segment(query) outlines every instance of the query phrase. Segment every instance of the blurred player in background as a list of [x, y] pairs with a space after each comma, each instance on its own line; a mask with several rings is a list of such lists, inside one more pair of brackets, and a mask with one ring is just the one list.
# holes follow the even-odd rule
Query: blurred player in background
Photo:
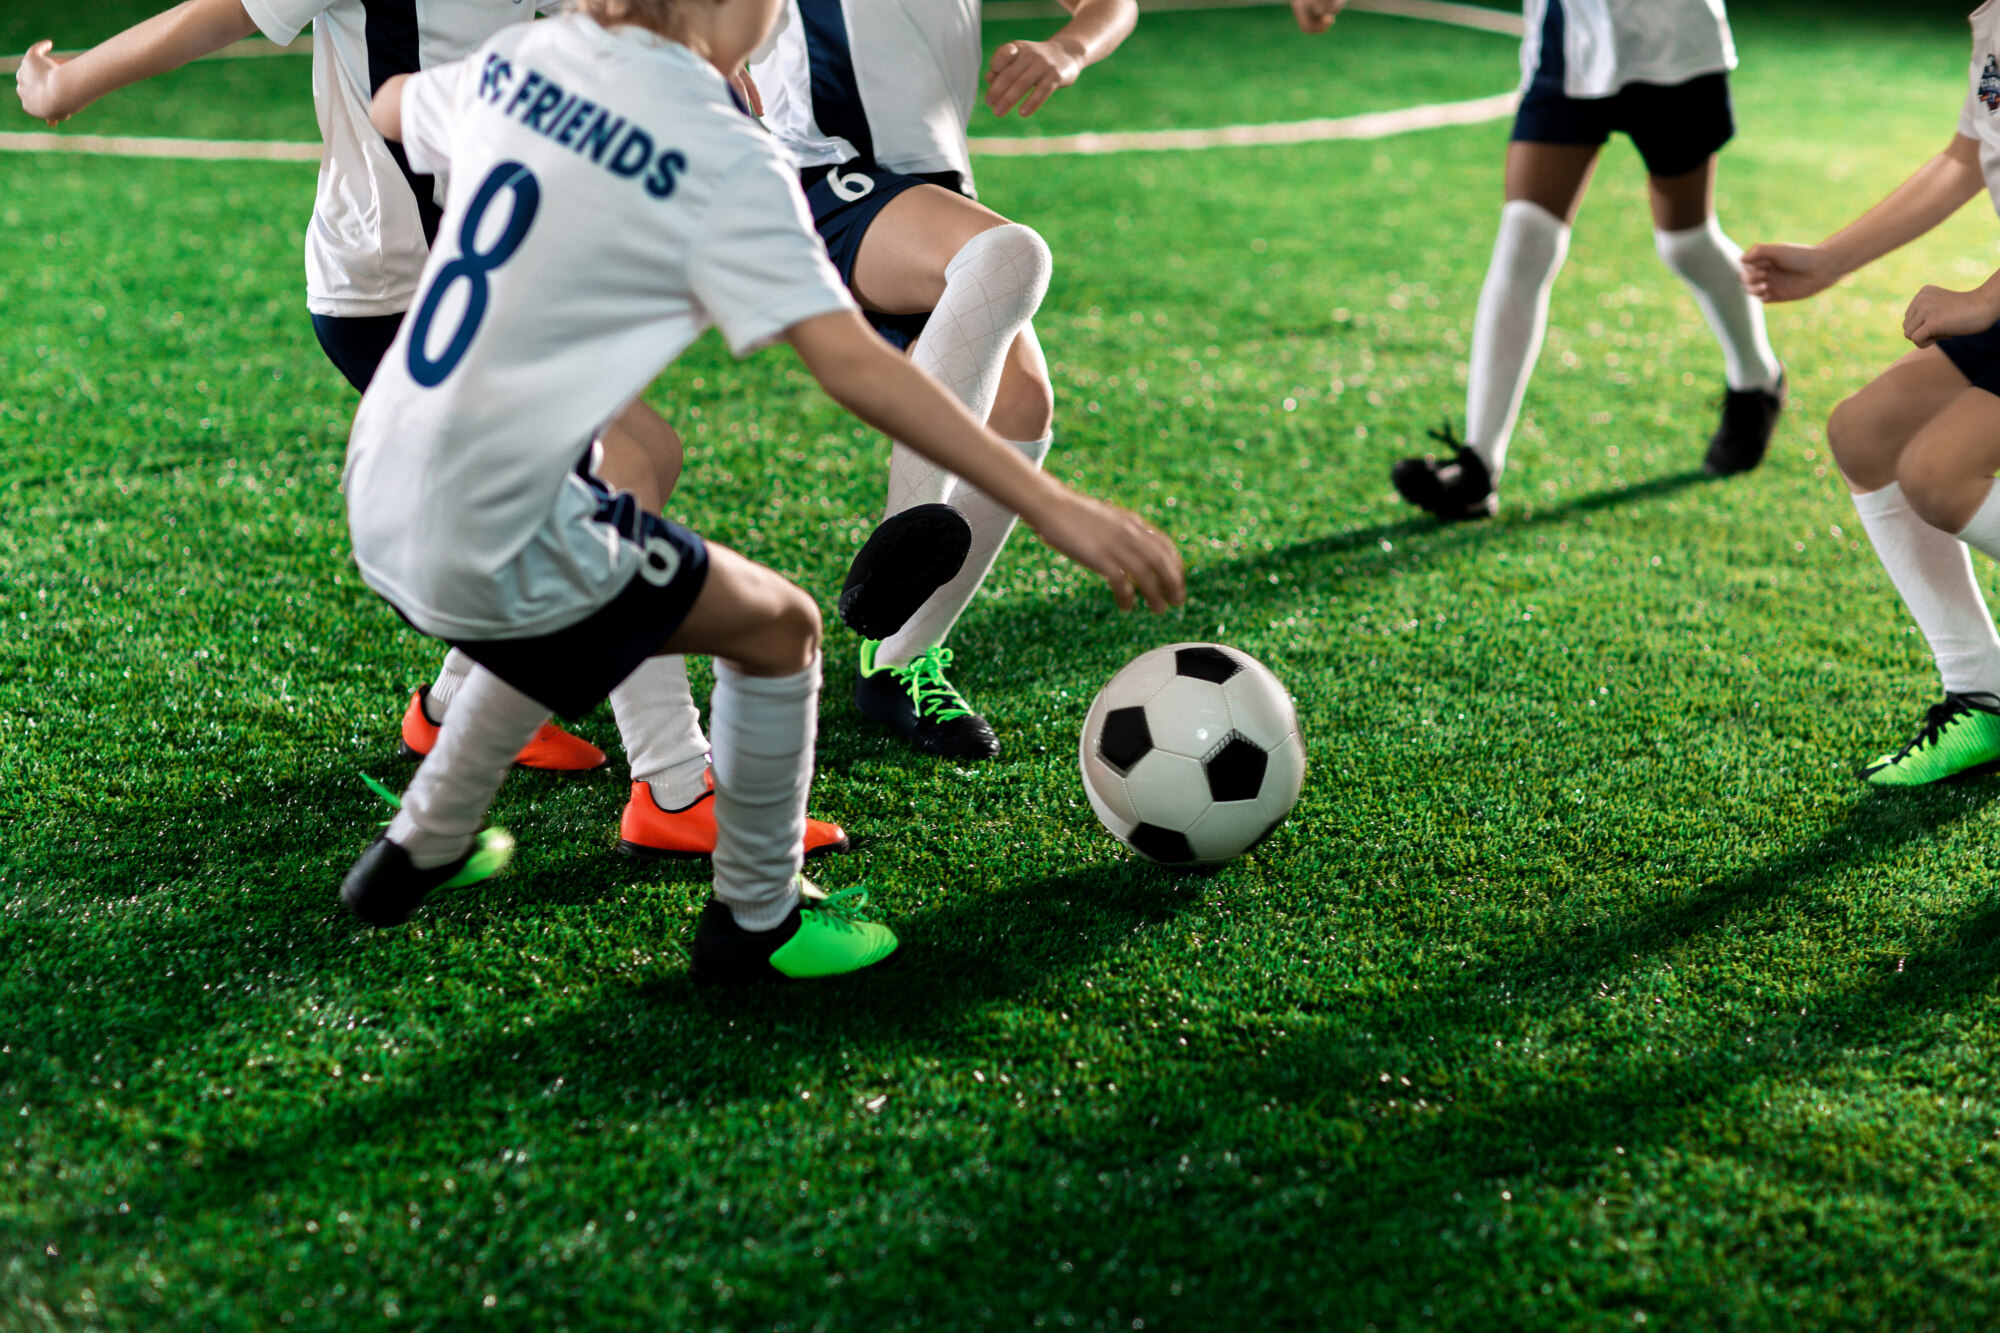
[[[1743, 290], [1738, 249], [1722, 231], [1712, 209], [1717, 153], [1735, 134], [1727, 73], [1737, 62], [1722, 0], [1526, 0], [1522, 95], [1506, 160], [1504, 204], [1498, 236], [1475, 316], [1463, 444], [1446, 429], [1437, 438], [1456, 447], [1452, 456], [1405, 459], [1392, 469], [1392, 481], [1403, 498], [1445, 520], [1488, 518], [1499, 509], [1496, 488], [1523, 397], [1544, 338], [1550, 294], [1601, 148], [1615, 131], [1629, 136], [1647, 168], [1657, 251], [1665, 264], [1687, 284], [1723, 349], [1726, 386], [1720, 424], [1710, 440], [1703, 466], [1711, 476], [1748, 472], [1762, 460], [1785, 398], [1784, 372], [1770, 346], [1761, 309]], [[1292, 0], [1299, 26], [1308, 33], [1325, 31], [1346, 0]]]
[[[878, 332], [951, 391], [1036, 468], [1052, 447], [1053, 392], [1032, 321], [1048, 285], [1053, 261], [1041, 236], [976, 202], [966, 129], [979, 98], [981, 39], [978, 0], [788, 0], [773, 38], [751, 68], [765, 120], [799, 170], [817, 228], [837, 269]], [[972, 527], [972, 546], [958, 573], [892, 635], [863, 639], [854, 701], [864, 715], [891, 727], [924, 752], [970, 761], [998, 756], [999, 738], [945, 675], [954, 660], [944, 642], [993, 565], [1016, 520], [1008, 507], [899, 442], [891, 446], [887, 516], [942, 502], [960, 511]], [[1136, 0], [1061, 0], [1074, 17], [1046, 41], [1009, 42], [997, 51], [986, 73], [985, 103], [994, 114], [1030, 114], [1122, 43], [1137, 21]]]
[[783, 338], [840, 403], [1024, 516], [1052, 545], [1108, 578], [1122, 606], [1142, 598], [1157, 609], [1183, 598], [1180, 563], [1170, 541], [1132, 515], [1082, 497], [1043, 475], [866, 327], [813, 231], [793, 173], [774, 142], [734, 105], [727, 79], [771, 30], [779, 0], [579, 0], [578, 13], [498, 35], [470, 59], [386, 83], [374, 102], [375, 123], [419, 168], [460, 173], [421, 289], [357, 415], [344, 478], [354, 550], [365, 580], [416, 625], [475, 659], [452, 722], [411, 783], [395, 820], [354, 865], [341, 890], [347, 907], [380, 926], [404, 920], [432, 889], [478, 881], [505, 863], [505, 837], [480, 826], [520, 746], [552, 710], [578, 714], [658, 652], [714, 654], [715, 881], [692, 949], [695, 976], [724, 983], [830, 976], [870, 967], [897, 947], [891, 930], [814, 900], [799, 875], [820, 681], [818, 610], [811, 598], [775, 574], [611, 493], [589, 472], [590, 434], [713, 322], [738, 356]]
[[[1866, 780], [1881, 787], [1922, 785], [2000, 761], [2000, 642], [1970, 559], [1972, 547], [2000, 559], [2000, 504], [1992, 480], [2000, 465], [2000, 274], [1966, 293], [1925, 286], [1907, 308], [1903, 331], [1917, 346], [1833, 412], [1827, 438], [1879, 559], [1929, 644], [1945, 691], [1912, 740], [1863, 769]], [[1760, 244], [1745, 253], [1747, 283], [1767, 303], [1803, 299], [1933, 229], [1984, 189], [2000, 210], [2000, 7], [1990, 2], [1974, 13], [1970, 86], [1949, 146], [1861, 218], [1817, 245]]]

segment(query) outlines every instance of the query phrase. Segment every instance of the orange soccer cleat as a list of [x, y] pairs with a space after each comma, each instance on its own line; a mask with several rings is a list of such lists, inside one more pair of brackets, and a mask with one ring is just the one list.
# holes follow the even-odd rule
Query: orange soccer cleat
[[[620, 823], [620, 850], [639, 859], [708, 857], [714, 853], [717, 834], [712, 790], [680, 810], [669, 811], [659, 806], [647, 782], [635, 781]], [[808, 817], [805, 838], [805, 856], [847, 851], [851, 844], [844, 830], [838, 825]]]
[[[603, 767], [607, 762], [607, 755], [596, 746], [553, 725], [545, 722], [516, 758], [516, 764], [525, 768], [557, 772], [582, 772]], [[422, 758], [435, 746], [441, 725], [430, 720], [424, 707], [428, 687], [419, 687], [413, 694], [401, 724], [401, 752], [405, 757]]]

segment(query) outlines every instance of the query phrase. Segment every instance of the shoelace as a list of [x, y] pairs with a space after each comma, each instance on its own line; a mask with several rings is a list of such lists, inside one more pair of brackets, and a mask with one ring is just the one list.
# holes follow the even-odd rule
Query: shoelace
[[1946, 728], [1954, 721], [1977, 708], [1992, 712], [2000, 712], [2000, 697], [1984, 692], [1962, 695], [1949, 693], [1943, 702], [1927, 709], [1925, 725], [1894, 757], [1900, 760], [1940, 741]]
[[1453, 423], [1448, 418], [1440, 427], [1432, 428], [1427, 431], [1429, 438], [1451, 449], [1454, 455], [1465, 447], [1464, 441], [1457, 436]]
[[972, 709], [943, 675], [952, 662], [952, 650], [936, 646], [902, 667], [891, 667], [892, 671], [905, 686], [920, 717], [928, 716], [939, 723], [971, 714]]
[[846, 929], [854, 929], [866, 923], [860, 912], [867, 906], [868, 892], [867, 886], [856, 886], [827, 893], [815, 889], [814, 894], [803, 894], [808, 882], [802, 880], [801, 888], [803, 897], [802, 908], [821, 915], [830, 923]]
[[[361, 776], [370, 789], [394, 809], [400, 811], [402, 804], [399, 796], [385, 785], [364, 772]], [[387, 828], [394, 820], [382, 820], [377, 826]]]

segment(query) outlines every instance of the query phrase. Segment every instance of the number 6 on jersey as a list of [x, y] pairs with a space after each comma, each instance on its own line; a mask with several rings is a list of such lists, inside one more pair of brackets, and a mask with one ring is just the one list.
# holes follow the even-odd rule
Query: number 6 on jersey
[[[408, 368], [413, 380], [424, 388], [435, 387], [451, 374], [467, 351], [485, 316], [490, 294], [489, 275], [504, 264], [518, 251], [537, 213], [541, 194], [538, 180], [527, 166], [510, 160], [496, 165], [481, 184], [459, 230], [460, 256], [438, 269], [419, 306], [408, 337]], [[456, 328], [442, 354], [434, 359], [429, 354], [432, 325], [448, 293], [461, 278], [467, 283], [467, 299]], [[512, 209], [504, 229], [490, 249], [478, 250], [478, 235], [487, 213], [503, 189], [511, 191]]]

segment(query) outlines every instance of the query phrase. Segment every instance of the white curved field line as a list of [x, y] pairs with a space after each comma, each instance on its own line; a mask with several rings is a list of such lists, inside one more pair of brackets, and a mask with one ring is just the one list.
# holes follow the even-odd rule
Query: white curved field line
[[[1512, 115], [1519, 97], [1512, 92], [1489, 97], [1333, 118], [1191, 130], [1132, 131], [1037, 137], [974, 137], [970, 149], [979, 156], [1091, 155], [1137, 151], [1174, 151], [1374, 139], [1430, 129], [1483, 123]], [[211, 140], [9, 132], [0, 132], [0, 152], [40, 152], [198, 160], [318, 162], [323, 154], [319, 143]], [[1446, 0], [1349, 0], [1348, 9], [1413, 18], [1517, 36], [1524, 30], [1520, 15]], [[988, 0], [982, 14], [991, 20], [1066, 15], [1054, 0]], [[256, 38], [237, 43], [207, 58], [248, 58], [311, 53], [311, 38], [305, 37], [284, 48]], [[1247, 8], [1282, 4], [1286, 0], [1142, 0], [1141, 11]], [[0, 74], [17, 68], [21, 57], [0, 58]]]

